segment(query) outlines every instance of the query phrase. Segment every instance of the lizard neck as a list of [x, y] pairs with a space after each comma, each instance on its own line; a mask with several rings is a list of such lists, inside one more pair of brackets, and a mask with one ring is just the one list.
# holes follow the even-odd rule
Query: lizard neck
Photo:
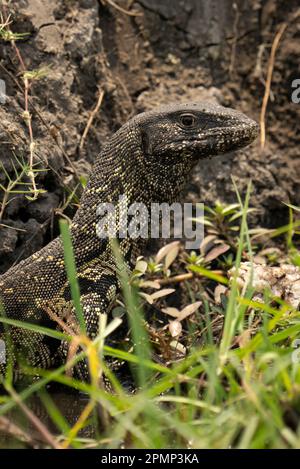
[[[128, 205], [138, 202], [150, 208], [151, 200], [151, 193], [145, 174], [140, 136], [135, 127], [127, 124], [114, 134], [105, 146], [94, 164], [88, 184], [81, 199], [81, 203], [71, 225], [71, 231], [76, 258], [83, 259], [85, 263], [91, 259], [98, 258], [110, 252], [107, 239], [99, 239], [97, 232], [97, 222], [99, 218], [97, 214], [100, 205], [109, 203], [118, 208], [120, 201], [120, 196], [125, 197]], [[139, 254], [145, 242], [144, 240], [126, 238], [127, 248], [123, 250], [134, 253], [130, 260], [134, 263], [134, 258]], [[86, 250], [82, 253], [82, 245]]]
[[96, 220], [95, 212], [100, 204], [105, 203], [117, 204], [120, 195], [125, 195], [129, 203], [142, 202], [146, 204], [150, 202], [151, 197], [147, 181], [144, 176], [145, 169], [142, 160], [141, 149], [138, 132], [133, 128], [127, 124], [114, 134], [105, 146], [94, 164], [88, 184], [81, 199], [81, 203], [73, 221], [74, 232], [75, 230], [75, 225], [79, 227], [83, 225], [83, 221], [92, 223]]
[[[84, 262], [100, 256], [105, 252], [109, 252], [107, 239], [100, 238], [97, 229], [99, 218], [99, 207], [103, 204], [112, 204], [118, 213], [121, 204], [126, 200], [127, 207], [137, 203], [142, 204], [150, 214], [152, 202], [160, 203], [164, 202], [171, 203], [175, 201], [185, 182], [183, 175], [187, 172], [187, 167], [180, 169], [178, 176], [175, 181], [168, 168], [157, 162], [157, 166], [143, 154], [142, 138], [138, 129], [131, 123], [123, 126], [119, 131], [115, 133], [100, 154], [96, 161], [88, 184], [81, 200], [81, 205], [74, 218], [71, 227], [74, 247], [78, 252], [78, 258], [85, 258]], [[131, 263], [139, 255], [146, 242], [143, 237], [132, 238], [126, 235], [126, 240], [120, 241], [127, 246], [122, 251], [132, 252]], [[119, 233], [119, 219], [117, 225], [117, 233]], [[81, 252], [84, 245], [85, 253]], [[157, 168], [153, 173], [153, 166]]]

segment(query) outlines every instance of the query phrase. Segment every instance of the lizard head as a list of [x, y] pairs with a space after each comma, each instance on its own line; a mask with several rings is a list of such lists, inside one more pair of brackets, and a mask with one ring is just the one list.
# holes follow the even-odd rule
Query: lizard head
[[178, 184], [183, 185], [191, 169], [198, 161], [241, 148], [252, 142], [258, 136], [258, 127], [257, 123], [240, 112], [214, 104], [205, 103], [189, 103], [164, 106], [158, 109], [140, 114], [134, 118], [141, 136], [142, 152], [148, 180], [153, 176], [153, 182], [159, 183], [159, 179], [165, 183], [169, 180], [166, 186], [167, 191], [171, 189], [175, 179]]
[[258, 135], [258, 124], [239, 111], [217, 105], [203, 102], [205, 103], [190, 103], [165, 106], [156, 111], [150, 111], [139, 115], [136, 117], [142, 136], [144, 155], [156, 158], [161, 164], [175, 163], [188, 155], [196, 161], [244, 147], [253, 141]]

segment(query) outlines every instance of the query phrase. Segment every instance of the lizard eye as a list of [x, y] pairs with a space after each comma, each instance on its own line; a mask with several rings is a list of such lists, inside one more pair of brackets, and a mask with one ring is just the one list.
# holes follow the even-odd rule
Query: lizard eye
[[180, 115], [180, 125], [184, 128], [192, 128], [194, 127], [196, 122], [196, 118], [193, 114], [185, 113]]

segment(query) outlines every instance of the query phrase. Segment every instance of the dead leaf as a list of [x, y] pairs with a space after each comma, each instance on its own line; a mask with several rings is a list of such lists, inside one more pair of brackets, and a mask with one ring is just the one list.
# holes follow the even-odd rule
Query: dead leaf
[[175, 350], [183, 355], [186, 355], [186, 349], [181, 343], [176, 340], [172, 340], [174, 341], [171, 341], [170, 346], [173, 350]]
[[213, 242], [217, 237], [214, 235], [207, 235], [202, 241], [200, 245], [200, 251], [203, 256], [206, 254]]
[[226, 252], [230, 249], [230, 246], [226, 244], [222, 244], [218, 245], [210, 251], [209, 252], [205, 257], [205, 262], [209, 262], [215, 259], [221, 255], [222, 254]]
[[140, 296], [144, 298], [148, 303], [152, 305], [153, 304], [153, 300], [151, 296], [152, 295], [147, 294], [143, 292], [138, 293], [140, 294]]
[[179, 244], [177, 244], [168, 252], [165, 258], [165, 267], [167, 270], [172, 263], [173, 263], [177, 256], [179, 252]]
[[169, 307], [165, 308], [162, 308], [162, 312], [164, 312], [164, 313], [176, 318], [178, 318], [178, 317], [180, 313], [180, 312], [177, 308], [173, 307]]
[[140, 287], [143, 288], [147, 288], [160, 289], [161, 287], [160, 283], [158, 281], [154, 280], [153, 281], [149, 280], [144, 281], [142, 280], [139, 284]]
[[160, 290], [151, 294], [149, 294], [142, 292], [138, 293], [150, 304], [153, 304], [154, 301], [160, 298], [168, 295], [174, 292], [176, 290], [174, 289], [162, 289], [164, 290]]
[[201, 306], [202, 302], [200, 301], [194, 303], [189, 305], [182, 309], [178, 317], [178, 321], [182, 321], [183, 320], [192, 314]]
[[156, 255], [155, 259], [156, 263], [159, 263], [174, 247], [175, 246], [179, 245], [179, 241], [174, 241], [164, 246], [160, 249]]
[[153, 300], [155, 300], [162, 297], [166, 296], [174, 292], [176, 290], [174, 289], [168, 288], [170, 289], [163, 289], [159, 291], [155, 292], [154, 293], [150, 295]]
[[253, 262], [256, 264], [261, 264], [265, 265], [267, 264], [267, 260], [266, 257], [259, 255], [257, 255], [253, 257]]
[[172, 337], [176, 337], [180, 336], [180, 335], [182, 331], [182, 326], [180, 321], [176, 320], [169, 322], [169, 330]]
[[227, 287], [223, 285], [219, 284], [220, 285], [217, 285], [214, 291], [214, 297], [215, 301], [217, 304], [221, 304], [221, 295], [226, 293], [227, 289]]
[[136, 270], [144, 274], [146, 272], [147, 268], [147, 262], [143, 260], [139, 260], [136, 264], [135, 266], [135, 270]]

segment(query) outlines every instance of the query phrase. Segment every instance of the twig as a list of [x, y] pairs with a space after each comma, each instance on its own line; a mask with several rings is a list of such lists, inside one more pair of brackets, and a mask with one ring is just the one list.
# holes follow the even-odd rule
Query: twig
[[31, 435], [4, 416], [0, 416], [0, 432], [4, 433], [4, 434], [12, 436], [12, 437], [31, 445], [32, 447], [36, 447], [37, 439], [40, 443], [41, 440], [38, 435]]
[[[34, 160], [34, 156], [35, 142], [33, 136], [31, 116], [29, 109], [28, 101], [30, 85], [28, 79], [25, 75], [26, 71], [26, 67], [24, 61], [20, 52], [17, 46], [13, 36], [10, 41], [15, 51], [21, 67], [23, 73], [24, 87], [24, 102], [25, 108], [23, 116], [28, 128], [30, 142], [29, 143], [29, 167], [28, 176], [31, 180], [33, 195], [32, 199], [34, 200], [38, 197], [39, 191], [36, 186], [35, 175], [33, 170]], [[9, 18], [8, 14], [5, 24], [7, 31], [11, 33]]]
[[[64, 322], [55, 312], [51, 311], [50, 307], [45, 307], [44, 309], [48, 316], [60, 326], [62, 330], [70, 336], [72, 337], [72, 340], [68, 348], [67, 362], [71, 361], [74, 356], [75, 356], [80, 344], [79, 331], [79, 327], [77, 331], [75, 331]], [[68, 368], [67, 366], [66, 371], [66, 375], [70, 377], [72, 377], [73, 369], [73, 367]]]
[[192, 273], [184, 273], [186, 274], [181, 274], [171, 277], [164, 279], [159, 279], [157, 280], [160, 285], [166, 285], [174, 283], [178, 283], [182, 282], [186, 280], [192, 279], [194, 276], [194, 274]]
[[270, 94], [272, 77], [273, 73], [276, 52], [279, 45], [281, 39], [288, 26], [300, 16], [300, 9], [298, 9], [293, 15], [290, 21], [282, 23], [278, 31], [275, 36], [272, 46], [268, 65], [267, 76], [264, 95], [262, 105], [260, 116], [260, 131], [261, 129], [260, 138], [260, 144], [262, 150], [265, 146], [266, 136], [266, 132], [265, 119], [267, 106], [269, 99]]
[[[72, 340], [68, 347], [67, 364], [74, 358], [79, 347], [81, 342], [81, 339], [79, 335], [79, 326], [76, 331], [74, 326], [74, 329], [64, 322], [55, 312], [51, 311], [50, 307], [43, 308], [50, 318], [58, 324], [65, 333], [72, 337]], [[72, 377], [73, 367], [68, 367], [67, 365], [66, 372], [66, 376]]]
[[[33, 199], [36, 199], [38, 195], [38, 190], [36, 186], [35, 178], [33, 170], [34, 160], [34, 154], [35, 144], [33, 136], [32, 123], [32, 118], [29, 109], [28, 99], [30, 86], [28, 78], [23, 75], [24, 85], [24, 96], [25, 110], [23, 114], [24, 120], [26, 121], [28, 129], [30, 141], [29, 148], [29, 168], [28, 175], [31, 181], [33, 190]], [[26, 71], [26, 68], [23, 60], [19, 50], [14, 40], [12, 40], [12, 44], [15, 50], [23, 71], [24, 75]]]
[[7, 194], [10, 194], [6, 191], [5, 190], [3, 197], [3, 198], [1, 202], [0, 218], [0, 222], [2, 220], [7, 203], [9, 195]]
[[[2, 223], [0, 223], [0, 227], [2, 227], [12, 229], [16, 231], [25, 232], [25, 233], [27, 232], [26, 229], [17, 228], [12, 226], [7, 225]], [[1, 216], [0, 218], [1, 220]]]
[[267, 106], [269, 100], [271, 85], [272, 78], [274, 65], [276, 51], [278, 47], [280, 40], [288, 25], [287, 23], [283, 23], [280, 27], [279, 30], [275, 36], [272, 46], [269, 61], [267, 73], [267, 77], [265, 87], [265, 91], [263, 99], [261, 111], [260, 116], [260, 141], [261, 149], [263, 149], [265, 145], [266, 136], [265, 123], [265, 118]]
[[[9, 202], [9, 195], [13, 193], [14, 189], [21, 181], [24, 175], [24, 168], [22, 168], [22, 171], [18, 174], [16, 175], [16, 179], [12, 180], [8, 179], [10, 180], [5, 188], [2, 184], [0, 184], [0, 188], [4, 193], [1, 203], [0, 216], [0, 222], [3, 218], [5, 209], [8, 204], [12, 200], [11, 198]], [[2, 169], [6, 176], [8, 177], [8, 175], [3, 165], [1, 163], [0, 165], [0, 169], [2, 165]]]
[[235, 12], [235, 16], [233, 28], [233, 37], [231, 51], [230, 64], [229, 69], [229, 73], [230, 77], [232, 77], [234, 70], [236, 54], [237, 43], [238, 39], [238, 25], [240, 17], [240, 14], [238, 6], [235, 2], [232, 7]]
[[209, 326], [205, 326], [204, 328], [199, 331], [199, 336], [197, 337], [201, 337], [209, 328], [212, 328], [212, 326], [219, 322], [223, 322], [224, 318], [222, 316], [218, 316], [212, 320], [209, 324]]
[[55, 449], [63, 449], [61, 445], [57, 443], [54, 437], [48, 430], [44, 424], [38, 418], [22, 401], [19, 396], [13, 389], [9, 387], [10, 388], [6, 388], [8, 392], [23, 412], [30, 421], [39, 432], [45, 441], [48, 444]]
[[51, 311], [50, 307], [45, 307], [44, 310], [52, 320], [58, 324], [64, 332], [70, 336], [75, 336], [79, 334], [79, 330], [76, 331], [74, 330], [65, 323], [55, 312]]
[[112, 0], [101, 0], [104, 5], [105, 2], [113, 7], [119, 11], [129, 16], [143, 16], [143, 13], [134, 11], [129, 11], [123, 8], [116, 3]]
[[92, 112], [91, 113], [86, 126], [82, 135], [79, 147], [80, 152], [81, 151], [84, 145], [85, 140], [89, 130], [95, 117], [99, 110], [103, 100], [104, 95], [104, 91], [102, 89], [101, 92], [99, 94], [98, 100], [96, 105]]
[[[160, 279], [157, 279], [157, 282], [161, 285], [166, 285], [174, 283], [179, 283], [188, 280], [192, 279], [195, 276], [206, 277], [201, 274], [194, 273], [188, 272], [190, 273], [180, 274], [172, 277]], [[218, 275], [223, 275], [223, 271], [221, 270], [215, 270], [211, 272]]]
[[66, 376], [70, 377], [74, 376], [73, 375], [74, 364], [73, 366], [69, 366], [69, 363], [72, 362], [80, 346], [80, 338], [75, 336], [74, 336], [68, 348], [68, 352], [66, 361], [67, 367], [66, 365], [66, 370], [65, 372]]
[[[60, 144], [57, 138], [57, 137], [52, 131], [49, 125], [44, 119], [42, 115], [32, 102], [30, 96], [28, 96], [28, 100], [29, 104], [34, 112], [35, 112], [41, 121], [48, 131], [50, 135], [62, 153], [65, 159], [72, 168], [76, 177], [79, 182], [80, 180], [77, 169], [76, 168], [72, 161], [67, 154], [64, 149]], [[23, 89], [16, 78], [10, 73], [4, 65], [0, 62], [0, 67], [10, 78], [15, 84], [22, 93]], [[61, 178], [59, 174], [54, 168], [49, 165], [49, 166], [57, 176]], [[64, 184], [62, 180], [62, 184]]]

